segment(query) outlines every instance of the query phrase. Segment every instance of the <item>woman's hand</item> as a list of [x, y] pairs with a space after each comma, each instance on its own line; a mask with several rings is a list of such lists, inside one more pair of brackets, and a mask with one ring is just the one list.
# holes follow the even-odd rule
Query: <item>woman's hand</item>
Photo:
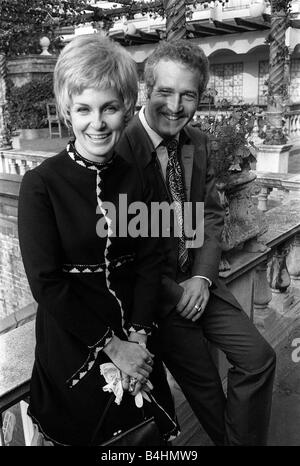
[[[137, 384], [132, 385], [132, 389], [130, 389], [130, 377], [127, 375], [123, 373], [122, 376], [122, 381], [123, 389], [129, 391], [134, 396], [142, 389], [147, 392], [151, 392], [152, 388], [150, 388], [146, 385], [147, 379], [143, 384], [137, 380]], [[137, 343], [143, 347], [146, 348], [147, 339], [147, 335], [136, 332], [131, 332], [129, 335], [128, 340], [132, 342]], [[147, 363], [152, 366], [153, 364], [153, 360], [152, 355], [148, 357]], [[149, 355], [151, 354], [148, 350]]]
[[[138, 386], [142, 385], [146, 383], [152, 370], [153, 359], [154, 355], [149, 352], [144, 346], [127, 341], [124, 341], [115, 336], [110, 341], [103, 349], [103, 350], [109, 357], [116, 366], [120, 369], [123, 374], [134, 378], [138, 381], [132, 394], [139, 391]], [[128, 380], [123, 383], [123, 389], [126, 389], [126, 385], [129, 385]]]

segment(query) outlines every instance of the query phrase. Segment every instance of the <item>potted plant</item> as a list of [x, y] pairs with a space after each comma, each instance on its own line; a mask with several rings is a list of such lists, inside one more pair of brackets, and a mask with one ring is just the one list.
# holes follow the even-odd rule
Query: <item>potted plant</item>
[[[252, 250], [259, 250], [264, 249], [255, 239], [267, 230], [267, 226], [262, 213], [258, 211], [253, 196], [259, 192], [255, 182], [256, 176], [251, 169], [256, 159], [255, 157], [256, 149], [251, 137], [257, 116], [260, 112], [259, 108], [246, 104], [241, 104], [233, 107], [229, 102], [224, 100], [219, 104], [215, 104], [219, 111], [214, 115], [208, 115], [198, 119], [193, 125], [208, 134], [211, 145], [211, 159], [215, 172], [218, 190], [222, 204], [225, 210], [225, 224], [222, 239], [222, 250], [227, 252], [235, 248], [245, 246]], [[227, 270], [231, 267], [224, 256], [221, 265], [221, 270]]]

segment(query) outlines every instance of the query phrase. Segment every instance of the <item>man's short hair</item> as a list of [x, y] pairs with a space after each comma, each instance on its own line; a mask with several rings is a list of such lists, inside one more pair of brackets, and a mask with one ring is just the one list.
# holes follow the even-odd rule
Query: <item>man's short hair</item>
[[81, 94], [86, 88], [105, 89], [109, 87], [114, 87], [124, 103], [126, 114], [125, 119], [129, 119], [133, 114], [137, 98], [138, 89], [136, 64], [127, 51], [120, 45], [107, 37], [97, 33], [98, 34], [81, 35], [76, 37], [68, 44], [64, 48], [61, 52], [56, 64], [54, 72], [54, 91], [57, 103], [59, 113], [66, 123], [69, 124], [69, 114], [73, 96]]
[[199, 75], [199, 84], [198, 88], [200, 97], [205, 89], [209, 78], [209, 65], [208, 60], [202, 49], [198, 46], [190, 41], [186, 40], [172, 40], [170, 41], [162, 41], [147, 59], [145, 65], [144, 75], [147, 89], [148, 97], [151, 95], [155, 82], [155, 69], [159, 61], [163, 60], [179, 62]]

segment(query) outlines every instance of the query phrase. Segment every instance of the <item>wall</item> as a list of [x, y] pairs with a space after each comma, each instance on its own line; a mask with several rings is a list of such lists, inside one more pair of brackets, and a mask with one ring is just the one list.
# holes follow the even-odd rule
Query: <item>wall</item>
[[29, 55], [25, 56], [22, 56], [11, 59], [9, 59], [7, 63], [8, 75], [15, 85], [20, 86], [36, 78], [42, 77], [46, 74], [53, 73], [57, 57], [53, 55]]
[[239, 63], [243, 63], [243, 101], [250, 104], [258, 104], [258, 79], [259, 61], [268, 59], [268, 47], [260, 47], [252, 52], [245, 54], [237, 54], [227, 50], [223, 50], [216, 53], [209, 57], [209, 61], [211, 65], [216, 64]]
[[18, 241], [16, 212], [17, 208], [15, 199], [0, 197], [0, 320], [15, 313], [29, 304], [32, 303], [33, 299], [29, 288], [22, 261]]

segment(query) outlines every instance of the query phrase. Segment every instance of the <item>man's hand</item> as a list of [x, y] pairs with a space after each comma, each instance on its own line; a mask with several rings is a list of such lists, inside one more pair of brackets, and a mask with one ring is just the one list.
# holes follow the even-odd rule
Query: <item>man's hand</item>
[[176, 307], [177, 312], [183, 317], [190, 320], [194, 321], [198, 320], [204, 311], [208, 301], [210, 293], [208, 281], [203, 278], [193, 277], [178, 284], [183, 287], [184, 291], [181, 298]]

